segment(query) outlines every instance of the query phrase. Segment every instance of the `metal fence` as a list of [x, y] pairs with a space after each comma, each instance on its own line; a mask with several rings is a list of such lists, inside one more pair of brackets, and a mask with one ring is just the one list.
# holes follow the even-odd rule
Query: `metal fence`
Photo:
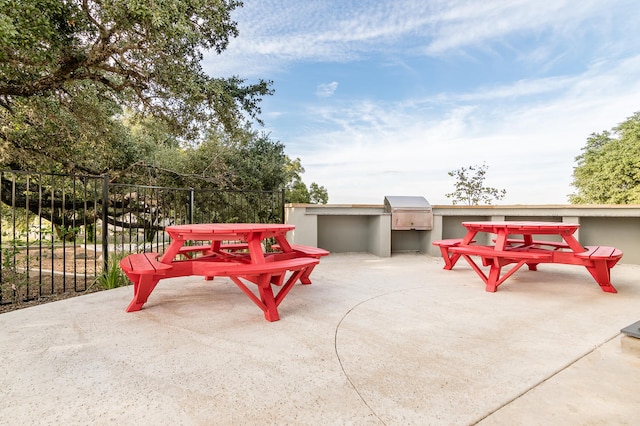
[[162, 252], [170, 240], [164, 230], [167, 225], [216, 222], [226, 223], [237, 222], [284, 223], [284, 191], [225, 191], [208, 189], [178, 188], [111, 183], [108, 176], [89, 176], [11, 171], [0, 171], [0, 304], [32, 300], [68, 292], [86, 291], [95, 285], [96, 279], [109, 264], [109, 259], [119, 259], [123, 253], [149, 251]]

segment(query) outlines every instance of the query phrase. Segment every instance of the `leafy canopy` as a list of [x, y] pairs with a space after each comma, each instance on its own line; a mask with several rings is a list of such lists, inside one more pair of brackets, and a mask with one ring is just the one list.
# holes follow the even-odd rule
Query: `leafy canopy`
[[313, 182], [308, 189], [301, 177], [304, 171], [299, 159], [291, 160], [284, 152], [284, 145], [280, 142], [272, 140], [268, 134], [247, 128], [230, 135], [224, 132], [213, 130], [208, 133], [202, 142], [196, 145], [176, 146], [176, 142], [150, 119], [135, 126], [134, 135], [141, 139], [136, 143], [140, 150], [140, 160], [118, 174], [118, 180], [158, 186], [171, 186], [201, 188], [202, 187], [233, 190], [251, 190], [274, 191], [285, 189], [286, 202], [313, 203], [327, 203], [328, 195], [325, 188]]
[[610, 131], [605, 131], [591, 134], [580, 155], [576, 157], [577, 166], [574, 168], [572, 185], [578, 190], [569, 196], [571, 204], [640, 204], [640, 111], [636, 113]]
[[[270, 82], [247, 83], [238, 77], [212, 78], [200, 67], [204, 52], [210, 50], [221, 53], [238, 31], [229, 14], [242, 3], [234, 0], [166, 0], [154, 2], [145, 0], [0, 0], [0, 137], [3, 159], [11, 158], [15, 165], [53, 162], [67, 171], [74, 169], [98, 173], [134, 160], [135, 153], [127, 152], [128, 141], [119, 118], [126, 106], [139, 117], [154, 116], [166, 123], [166, 130], [184, 139], [198, 139], [210, 128], [223, 128], [230, 133], [242, 128], [249, 119], [258, 119], [260, 98], [271, 93]], [[90, 153], [109, 161], [86, 161]]]
[[282, 144], [250, 129], [250, 120], [259, 120], [261, 98], [272, 93], [269, 82], [261, 80], [255, 84], [247, 84], [239, 77], [213, 78], [204, 73], [201, 64], [204, 51], [223, 52], [239, 31], [229, 13], [243, 4], [236, 0], [0, 0], [0, 166], [31, 171], [78, 172], [93, 174], [109, 173], [116, 180], [165, 186], [212, 187], [221, 189], [266, 190], [287, 189], [287, 197], [302, 202], [327, 200], [326, 190], [314, 183], [309, 191], [299, 176], [305, 170], [286, 156]]
[[477, 205], [481, 203], [490, 204], [493, 199], [500, 200], [506, 196], [506, 190], [489, 187], [485, 187], [484, 184], [488, 167], [486, 164], [464, 167], [448, 172], [448, 175], [456, 178], [455, 187], [454, 192], [444, 195], [448, 198], [451, 198], [454, 205], [461, 203], [468, 205]]

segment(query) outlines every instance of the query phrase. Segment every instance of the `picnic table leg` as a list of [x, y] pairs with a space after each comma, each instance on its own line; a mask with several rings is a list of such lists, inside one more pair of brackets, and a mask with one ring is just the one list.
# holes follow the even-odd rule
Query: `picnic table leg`
[[528, 269], [531, 271], [537, 271], [537, 267], [538, 263], [527, 263]]
[[130, 312], [139, 311], [147, 300], [149, 296], [159, 281], [159, 278], [154, 277], [150, 275], [139, 275], [133, 280], [134, 284], [134, 296], [132, 300], [126, 310], [126, 312]]
[[591, 265], [587, 265], [586, 267], [592, 276], [600, 286], [603, 291], [611, 293], [617, 293], [617, 291], [611, 283], [610, 278], [610, 267], [607, 260], [603, 259], [604, 260], [592, 260], [593, 264]]
[[493, 261], [491, 264], [488, 278], [486, 282], [486, 286], [485, 290], [488, 292], [496, 292], [498, 287], [500, 278], [501, 266], [497, 259], [493, 259]]
[[251, 259], [252, 263], [264, 263], [265, 261], [264, 255], [262, 247], [261, 239], [257, 238], [252, 238], [247, 241], [247, 245]]
[[508, 278], [512, 275], [525, 264], [526, 260], [521, 260], [514, 265], [504, 275], [500, 276], [502, 271], [502, 266], [504, 266], [498, 258], [483, 256], [482, 259], [483, 266], [490, 266], [489, 274], [487, 276], [475, 262], [471, 259], [469, 255], [463, 254], [462, 255], [467, 262], [481, 278], [485, 284], [485, 290], [488, 292], [496, 292], [499, 285], [500, 285]]
[[271, 281], [271, 274], [263, 274], [259, 276], [258, 283], [258, 287], [260, 298], [264, 306], [264, 315], [266, 320], [271, 322], [279, 320], [279, 316], [273, 292], [270, 281]]
[[497, 259], [490, 259], [482, 256], [482, 260], [483, 266], [490, 266], [489, 276], [485, 275], [484, 271], [475, 263], [471, 257], [463, 253], [462, 256], [477, 274], [482, 279], [486, 286], [485, 288], [487, 292], [496, 292], [499, 284], [499, 279], [501, 267]]
[[285, 235], [278, 235], [274, 238], [276, 238], [277, 243], [282, 251], [286, 253], [288, 252], [292, 252], [293, 250]]
[[507, 244], [508, 234], [505, 232], [501, 232], [497, 234], [495, 246], [497, 250], [505, 250], [507, 246]]
[[448, 249], [448, 247], [440, 246], [441, 253], [442, 257], [444, 260], [445, 264], [444, 269], [446, 270], [450, 270], [453, 268], [460, 257], [460, 254], [454, 253], [450, 253]]
[[300, 270], [298, 271], [294, 271], [286, 283], [283, 287], [275, 297], [276, 306], [278, 306], [291, 289], [297, 280], [304, 274], [304, 270]]
[[241, 281], [239, 277], [232, 276], [231, 278], [234, 283], [264, 312], [264, 316], [266, 320], [271, 322], [279, 320], [279, 315], [277, 309], [277, 304], [271, 286], [271, 274], [260, 274], [255, 282], [258, 287], [259, 298]]
[[[453, 253], [449, 252], [448, 247], [440, 247], [442, 255], [445, 262], [444, 270], [451, 270], [455, 265], [462, 255], [459, 253]], [[468, 231], [464, 238], [462, 240], [460, 244], [463, 245], [468, 245], [475, 241], [473, 240], [477, 234], [477, 231]]]
[[306, 268], [300, 277], [300, 280], [301, 284], [305, 285], [312, 284], [311, 280], [310, 279], [310, 275], [313, 270], [315, 267], [315, 265], [313, 265], [307, 268]]

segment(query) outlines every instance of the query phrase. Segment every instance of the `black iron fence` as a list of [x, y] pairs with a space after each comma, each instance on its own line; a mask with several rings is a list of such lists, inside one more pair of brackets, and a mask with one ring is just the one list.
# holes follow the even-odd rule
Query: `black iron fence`
[[11, 171], [0, 171], [0, 304], [31, 300], [68, 292], [86, 291], [95, 285], [96, 279], [108, 267], [110, 258], [114, 260], [129, 252], [155, 251], [162, 252], [170, 240], [164, 230], [166, 226], [175, 224], [225, 222], [284, 223], [284, 191], [225, 191], [208, 189], [174, 188], [115, 183], [110, 182], [108, 176], [89, 176]]

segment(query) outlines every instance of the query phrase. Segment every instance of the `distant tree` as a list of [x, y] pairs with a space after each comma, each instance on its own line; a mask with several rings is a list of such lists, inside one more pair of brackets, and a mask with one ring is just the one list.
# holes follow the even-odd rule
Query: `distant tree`
[[284, 146], [281, 142], [270, 139], [268, 134], [248, 131], [241, 139], [234, 144], [234, 148], [226, 160], [229, 182], [234, 189], [255, 190], [279, 190], [285, 187], [287, 180], [287, 164], [288, 158], [284, 152]]
[[160, 186], [207, 188], [234, 190], [254, 190], [275, 191], [285, 189], [286, 202], [327, 204], [328, 194], [326, 188], [314, 182], [307, 188], [301, 177], [304, 172], [300, 159], [291, 160], [284, 152], [284, 146], [281, 142], [273, 140], [267, 134], [246, 128], [230, 134], [222, 131], [211, 130], [201, 143], [191, 146], [175, 147], [176, 142], [169, 134], [162, 132], [162, 126], [153, 126], [153, 120], [147, 120], [143, 125], [154, 127], [153, 131], [149, 130], [139, 135], [137, 131], [133, 132], [138, 139], [137, 144], [142, 159], [117, 175], [118, 180]]
[[577, 192], [569, 195], [569, 199], [572, 204], [640, 204], [640, 112], [636, 112], [624, 122], [613, 128], [611, 132], [607, 131], [591, 134], [580, 155], [576, 157], [577, 165], [574, 169], [572, 186], [576, 188]]
[[446, 194], [446, 198], [451, 198], [454, 205], [461, 203], [468, 205], [477, 205], [481, 203], [490, 204], [493, 199], [500, 200], [504, 198], [507, 190], [490, 187], [485, 187], [484, 184], [488, 167], [486, 164], [465, 167], [452, 171], [448, 172], [448, 175], [456, 178], [455, 187], [455, 191], [451, 193]]
[[310, 199], [310, 203], [315, 204], [327, 204], [328, 200], [328, 193], [327, 189], [323, 186], [321, 186], [314, 182], [312, 182], [309, 187]]
[[326, 188], [314, 182], [308, 188], [302, 180], [301, 175], [305, 171], [299, 158], [292, 160], [287, 157], [287, 163], [286, 167], [287, 173], [287, 182], [285, 188], [285, 200], [289, 203], [299, 203], [326, 204], [328, 201], [328, 193]]
[[285, 199], [287, 203], [310, 203], [311, 197], [309, 191], [306, 185], [300, 180], [295, 180], [288, 185], [285, 195]]
[[226, 190], [253, 190], [276, 191], [285, 188], [290, 178], [289, 161], [282, 143], [271, 139], [268, 134], [247, 128], [235, 130], [232, 134], [215, 129], [209, 131], [201, 143], [176, 146], [169, 134], [164, 134], [159, 125], [154, 132], [146, 131], [138, 143], [143, 151], [148, 145], [156, 148], [146, 151], [140, 161], [130, 166], [118, 179], [133, 182], [159, 186], [210, 188]]

